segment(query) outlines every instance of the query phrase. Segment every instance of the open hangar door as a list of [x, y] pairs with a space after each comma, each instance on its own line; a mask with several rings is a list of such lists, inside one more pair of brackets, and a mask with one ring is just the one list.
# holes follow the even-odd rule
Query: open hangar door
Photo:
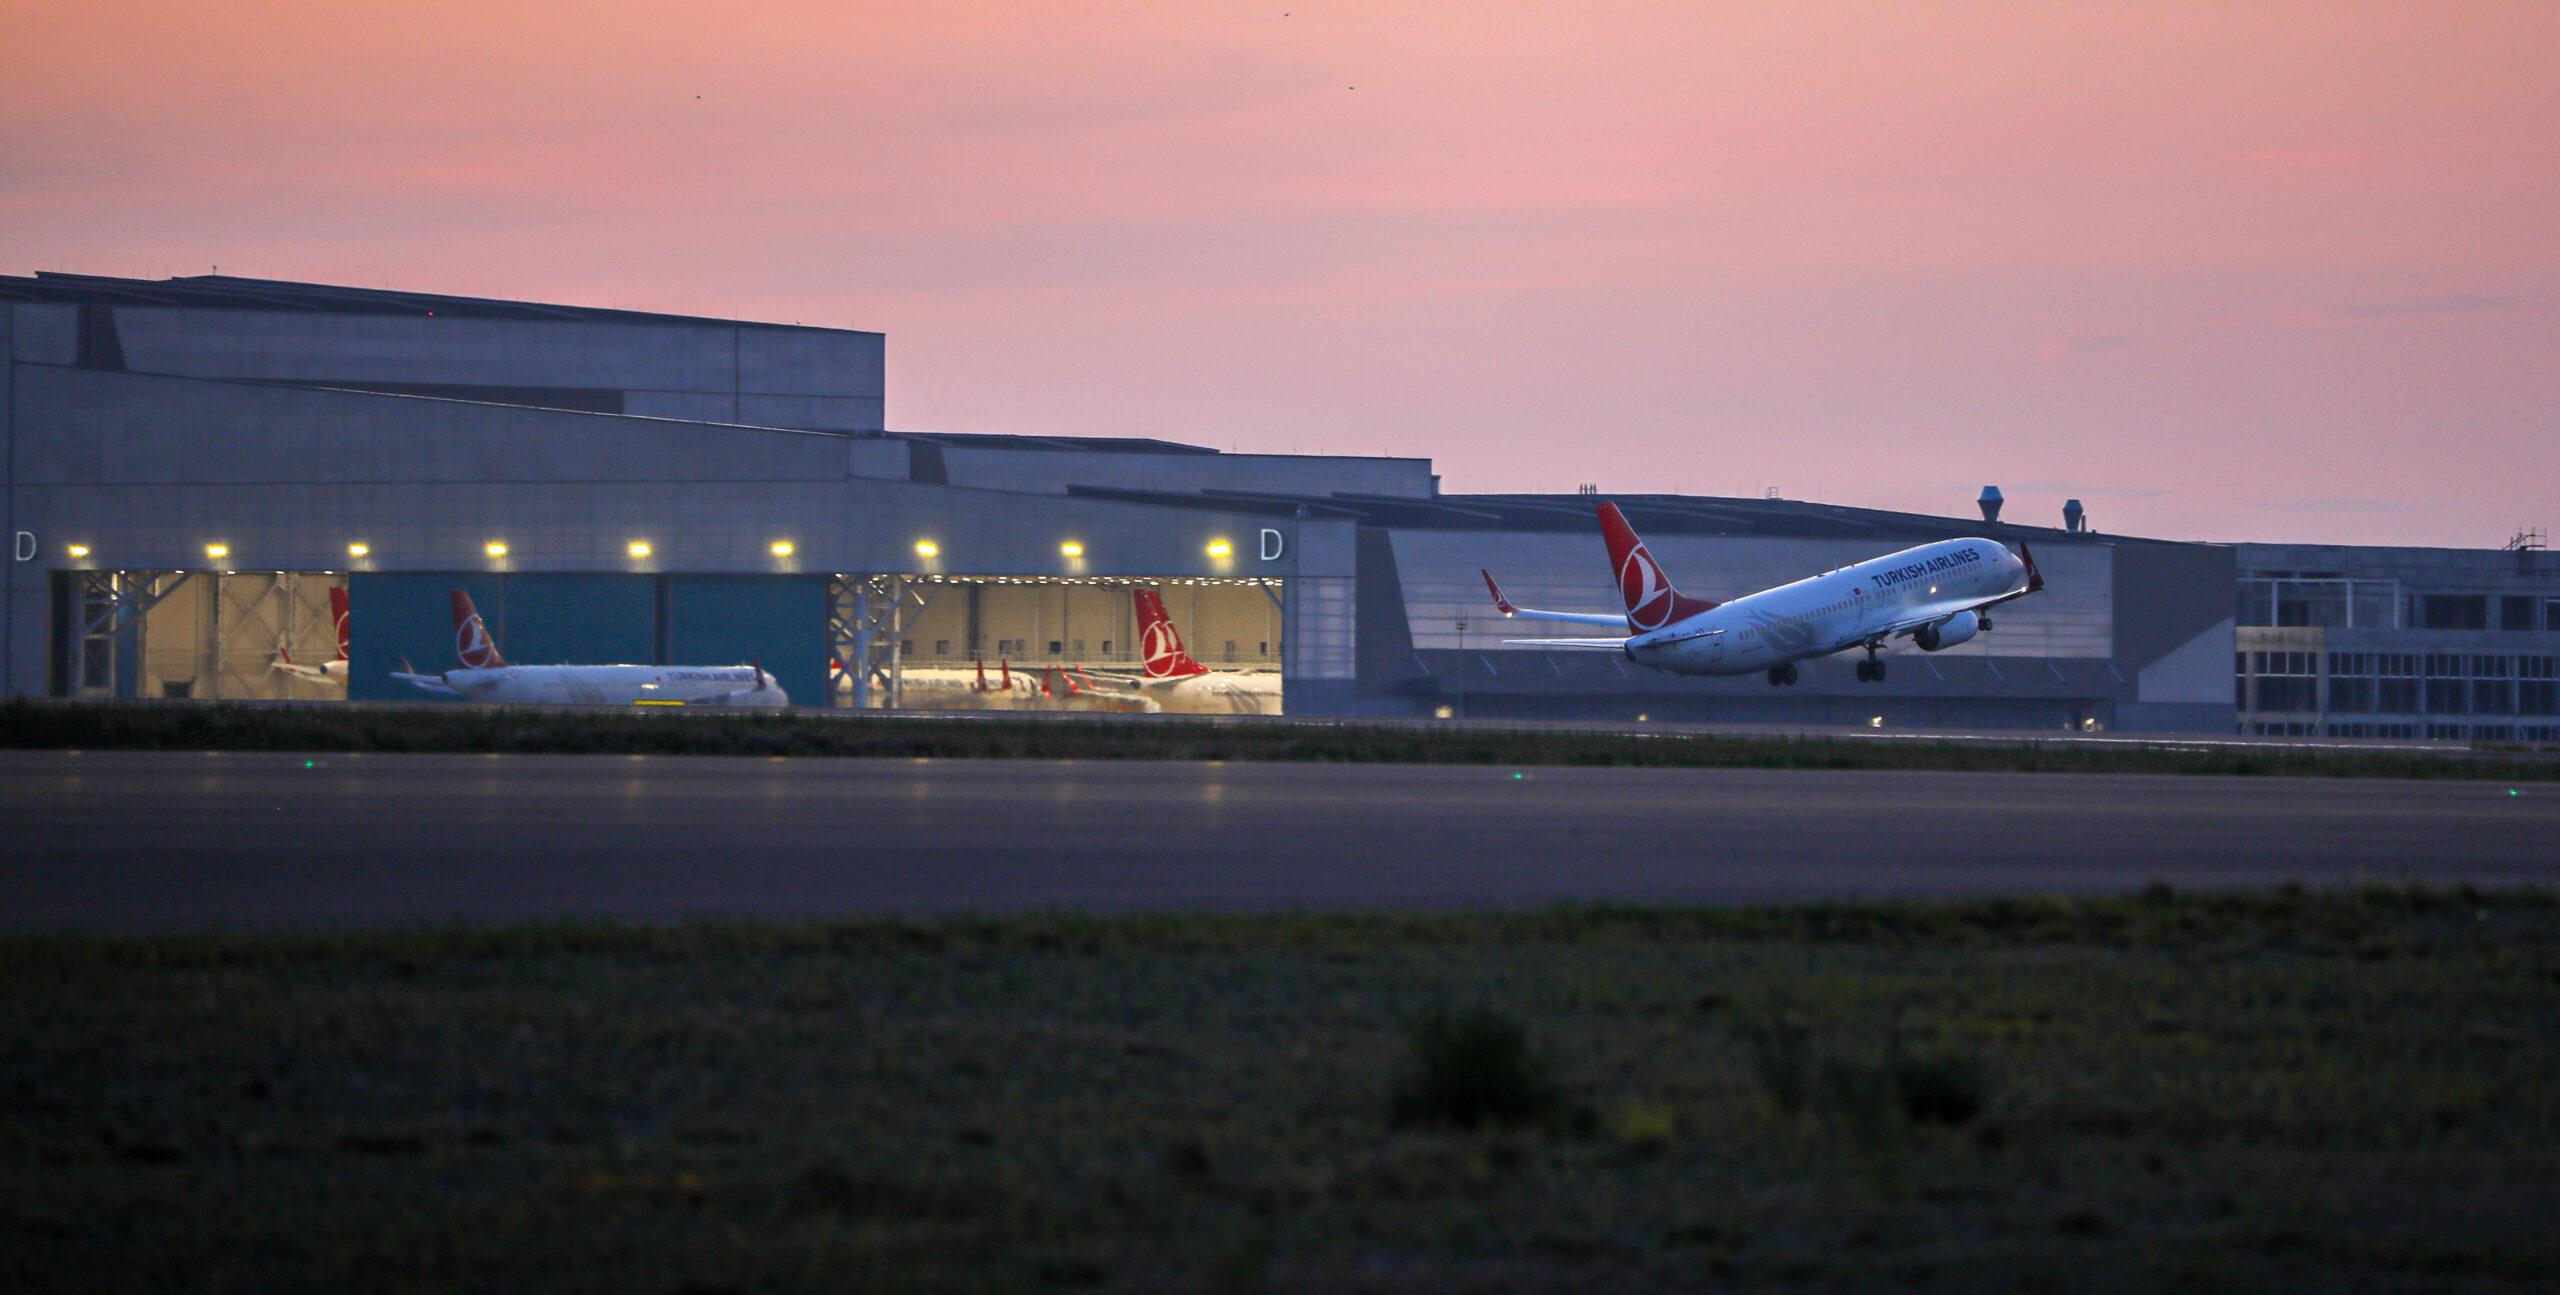
[[337, 572], [161, 570], [157, 571], [66, 571], [56, 577], [53, 691], [58, 695], [90, 698], [236, 700], [344, 700], [350, 680], [337, 612], [348, 580]]
[[450, 592], [468, 593], [502, 654], [516, 664], [761, 665], [798, 705], [821, 705], [826, 694], [824, 582], [815, 576], [431, 572], [427, 573], [356, 573], [350, 585], [352, 694], [358, 700], [420, 700], [436, 698], [389, 677], [404, 659], [424, 674], [450, 670], [458, 664]]
[[838, 576], [832, 584], [830, 621], [836, 644], [832, 699], [839, 706], [945, 710], [1067, 710], [1142, 713], [1280, 714], [1283, 710], [1281, 581], [1193, 577]]

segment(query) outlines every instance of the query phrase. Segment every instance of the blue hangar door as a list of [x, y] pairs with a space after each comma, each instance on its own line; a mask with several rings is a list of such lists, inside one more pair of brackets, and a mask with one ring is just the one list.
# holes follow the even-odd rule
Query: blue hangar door
[[659, 577], [643, 575], [444, 573], [357, 573], [349, 577], [350, 700], [420, 700], [434, 697], [388, 677], [405, 660], [424, 673], [442, 672], [458, 665], [449, 592], [458, 588], [469, 594], [506, 658], [520, 664], [657, 664]]

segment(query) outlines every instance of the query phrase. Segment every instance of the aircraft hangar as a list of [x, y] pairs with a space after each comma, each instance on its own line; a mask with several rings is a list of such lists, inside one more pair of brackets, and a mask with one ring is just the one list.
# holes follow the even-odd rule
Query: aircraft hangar
[[2001, 610], [1995, 632], [1941, 653], [1898, 652], [1883, 683], [1857, 682], [1847, 657], [1809, 664], [1799, 684], [1658, 675], [1614, 655], [1506, 645], [1541, 630], [1497, 616], [1477, 571], [1492, 567], [1519, 604], [1606, 612], [1616, 601], [1588, 495], [1449, 495], [1423, 458], [1235, 454], [1161, 440], [915, 432], [884, 427], [884, 338], [879, 333], [212, 276], [147, 281], [42, 273], [0, 280], [10, 562], [0, 667], [9, 695], [179, 699], [426, 700], [392, 673], [454, 666], [451, 590], [466, 591], [513, 662], [761, 664], [802, 707], [1112, 708], [1163, 641], [1142, 622], [1140, 591], [1155, 592], [1190, 656], [1217, 677], [1254, 683], [1176, 708], [1318, 715], [1483, 716], [2227, 731], [2233, 728], [2233, 550], [1959, 516], [1917, 516], [1782, 500], [1612, 494], [1685, 592], [1721, 599], [1927, 540], [1974, 534], [2033, 547], [2049, 589]]

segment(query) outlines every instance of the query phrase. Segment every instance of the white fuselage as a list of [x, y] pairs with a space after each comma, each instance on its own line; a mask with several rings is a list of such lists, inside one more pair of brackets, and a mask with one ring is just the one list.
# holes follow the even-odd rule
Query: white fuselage
[[1676, 673], [1707, 675], [1746, 674], [1864, 644], [1914, 624], [1956, 615], [2024, 587], [2025, 564], [1995, 541], [1963, 538], [1918, 546], [1735, 599], [1681, 621], [1628, 639], [1624, 651], [1637, 664]]
[[1168, 679], [1146, 679], [1138, 681], [1144, 695], [1156, 701], [1166, 712], [1200, 714], [1280, 714], [1283, 692], [1282, 676], [1277, 671], [1238, 671], [1212, 670], [1208, 673]]
[[596, 705], [629, 705], [643, 703], [787, 706], [789, 698], [771, 676], [751, 666], [705, 667], [638, 665], [505, 665], [491, 668], [459, 668], [446, 672], [441, 679], [463, 699], [473, 702]]

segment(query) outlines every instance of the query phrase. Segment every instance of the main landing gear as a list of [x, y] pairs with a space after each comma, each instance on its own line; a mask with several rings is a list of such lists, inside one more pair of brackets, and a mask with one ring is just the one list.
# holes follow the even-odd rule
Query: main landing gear
[[1886, 665], [1876, 656], [1880, 645], [1877, 641], [1866, 644], [1867, 658], [1856, 663], [1855, 672], [1857, 679], [1862, 682], [1881, 682], [1886, 676]]
[[1798, 681], [1799, 673], [1797, 666], [1791, 662], [1768, 668], [1768, 681], [1772, 686], [1793, 685]]

